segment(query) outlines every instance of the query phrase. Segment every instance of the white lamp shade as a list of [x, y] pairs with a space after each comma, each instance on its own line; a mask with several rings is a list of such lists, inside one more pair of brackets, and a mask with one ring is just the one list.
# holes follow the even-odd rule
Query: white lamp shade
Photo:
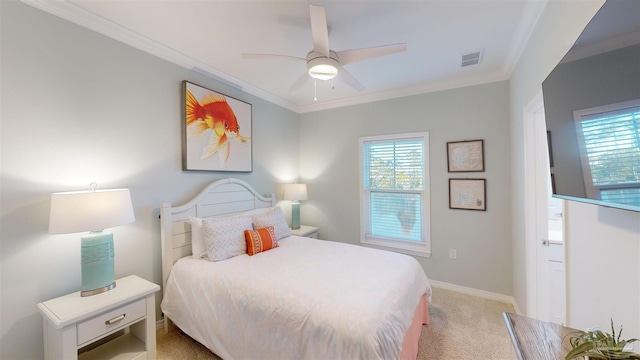
[[285, 184], [284, 195], [284, 199], [287, 200], [297, 201], [302, 200], [307, 200], [307, 191], [306, 184]]
[[97, 231], [134, 222], [135, 218], [129, 189], [114, 189], [106, 190], [53, 193], [51, 197], [51, 203], [49, 229], [49, 233], [61, 234], [90, 231]]

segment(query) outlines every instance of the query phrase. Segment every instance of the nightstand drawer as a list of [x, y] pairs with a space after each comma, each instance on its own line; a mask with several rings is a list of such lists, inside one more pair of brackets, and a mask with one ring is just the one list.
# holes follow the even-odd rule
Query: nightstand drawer
[[124, 327], [146, 316], [146, 306], [145, 299], [141, 299], [136, 301], [99, 315], [91, 319], [78, 323], [77, 328], [78, 340], [78, 346], [80, 347], [89, 342], [119, 328]]
[[318, 232], [317, 231], [310, 234], [306, 235], [306, 237], [317, 239], [318, 239]]

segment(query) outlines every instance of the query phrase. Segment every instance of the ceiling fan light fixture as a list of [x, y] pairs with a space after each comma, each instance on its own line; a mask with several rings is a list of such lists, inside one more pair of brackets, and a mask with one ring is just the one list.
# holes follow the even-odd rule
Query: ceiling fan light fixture
[[308, 72], [311, 77], [315, 79], [322, 80], [329, 80], [334, 78], [338, 74], [338, 69], [332, 65], [328, 64], [319, 64], [309, 68]]
[[338, 73], [338, 67], [339, 63], [337, 59], [337, 56], [334, 51], [330, 51], [330, 57], [325, 56], [317, 52], [313, 51], [308, 54], [307, 59], [307, 64], [308, 72], [311, 77], [315, 79], [322, 80], [328, 80], [332, 79], [336, 77]]

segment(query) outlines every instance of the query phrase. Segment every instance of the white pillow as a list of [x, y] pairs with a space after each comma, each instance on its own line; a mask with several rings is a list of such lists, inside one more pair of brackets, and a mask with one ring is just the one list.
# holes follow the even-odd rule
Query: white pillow
[[204, 238], [207, 256], [210, 261], [218, 261], [227, 259], [239, 255], [246, 254], [247, 250], [244, 234], [244, 230], [252, 230], [252, 218], [247, 216], [231, 216], [220, 218], [211, 218], [203, 219], [202, 233]]
[[281, 208], [276, 206], [271, 208], [267, 211], [252, 215], [254, 226], [255, 229], [262, 228], [269, 226], [273, 226], [274, 230], [277, 240], [290, 236], [291, 232], [289, 227], [287, 223]]
[[203, 258], [207, 256], [204, 238], [202, 232], [203, 220], [202, 218], [190, 217], [189, 220], [191, 224], [191, 234], [192, 256], [194, 258]]
[[[203, 218], [191, 217], [190, 216], [189, 220], [191, 224], [191, 234], [192, 256], [194, 258], [206, 258], [207, 254], [205, 242], [202, 233], [202, 224]], [[263, 214], [267, 212], [272, 211], [273, 207], [269, 207], [265, 208], [260, 208], [249, 210], [233, 215], [228, 216], [226, 217], [249, 216], [258, 215]]]

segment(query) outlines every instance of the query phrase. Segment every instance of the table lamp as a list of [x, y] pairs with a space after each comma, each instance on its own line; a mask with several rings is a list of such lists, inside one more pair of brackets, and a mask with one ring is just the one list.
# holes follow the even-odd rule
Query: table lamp
[[285, 184], [284, 195], [284, 200], [293, 200], [292, 209], [292, 216], [291, 229], [295, 230], [300, 228], [300, 200], [307, 200], [307, 191], [306, 184], [299, 184]]
[[114, 257], [113, 234], [104, 229], [134, 222], [135, 218], [129, 190], [124, 189], [97, 190], [93, 183], [92, 190], [87, 191], [52, 193], [51, 198], [49, 233], [56, 234], [63, 234], [90, 231], [81, 237], [81, 255], [82, 287], [81, 296], [90, 296], [111, 290], [116, 286], [114, 278]]

